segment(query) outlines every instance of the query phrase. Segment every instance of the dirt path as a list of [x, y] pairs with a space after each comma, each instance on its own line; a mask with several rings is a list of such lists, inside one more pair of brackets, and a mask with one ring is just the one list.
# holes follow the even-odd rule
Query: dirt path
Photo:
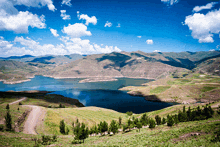
[[36, 127], [36, 126], [39, 120], [39, 116], [40, 117], [42, 112], [42, 108], [38, 106], [30, 105], [22, 105], [25, 106], [32, 108], [32, 110], [29, 115], [24, 125], [24, 128], [23, 133], [28, 134], [37, 134], [36, 129], [35, 131]]
[[18, 100], [11, 103], [8, 104], [10, 105], [15, 104], [27, 99], [26, 97], [23, 98]]

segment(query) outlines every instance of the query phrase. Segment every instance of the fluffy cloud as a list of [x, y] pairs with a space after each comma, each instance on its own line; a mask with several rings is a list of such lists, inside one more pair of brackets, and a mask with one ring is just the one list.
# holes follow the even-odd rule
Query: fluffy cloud
[[215, 51], [215, 49], [211, 49], [208, 51]]
[[111, 27], [112, 25], [112, 23], [107, 21], [104, 26], [105, 27]]
[[138, 36], [136, 37], [141, 38], [143, 36]]
[[162, 0], [160, 1], [168, 5], [172, 5], [179, 2], [179, 0]]
[[117, 24], [119, 25], [115, 27], [121, 27], [120, 24], [120, 23]]
[[66, 28], [65, 25], [62, 31], [68, 35], [74, 38], [78, 38], [84, 36], [90, 36], [92, 35], [90, 31], [87, 31], [87, 26], [83, 25], [85, 24], [80, 23], [76, 23], [72, 25], [70, 23]]
[[192, 32], [192, 34], [191, 34], [194, 39], [199, 39], [199, 42], [202, 43], [210, 43], [214, 42], [213, 38], [213, 34], [219, 34], [220, 30], [220, 10], [216, 10], [214, 11], [208, 12], [206, 15], [198, 13], [196, 13], [192, 15], [186, 16], [185, 23], [186, 26], [187, 24], [189, 28]]
[[[15, 37], [14, 42], [15, 43], [19, 43], [24, 46], [23, 49], [24, 50], [26, 51], [24, 52], [29, 52], [29, 54], [37, 56], [42, 55], [50, 54], [55, 55], [63, 55], [68, 54], [68, 51], [66, 50], [64, 45], [62, 44], [54, 46], [55, 45], [49, 44], [40, 45], [39, 42], [37, 42], [27, 37], [26, 38], [26, 39], [22, 37]], [[13, 51], [13, 48], [12, 49]]]
[[37, 7], [46, 6], [47, 4], [48, 9], [52, 11], [55, 11], [56, 9], [54, 5], [53, 6], [53, 1], [51, 0], [14, 0], [14, 5], [24, 5], [30, 7]]
[[198, 6], [194, 7], [193, 12], [198, 12], [204, 9], [210, 9], [216, 4], [218, 3], [216, 2], [213, 2], [209, 3], [204, 6]]
[[46, 27], [44, 16], [43, 14], [41, 17], [39, 17], [35, 14], [33, 14], [27, 11], [25, 12], [21, 12], [21, 11], [16, 15], [11, 15], [7, 14], [3, 9], [1, 12], [0, 10], [0, 30], [8, 30], [13, 31], [17, 33], [28, 33], [28, 27], [31, 26], [32, 28], [36, 27], [41, 29]]
[[66, 10], [60, 10], [61, 14], [60, 16], [61, 16], [63, 20], [67, 20], [71, 19], [70, 15], [68, 15], [66, 14]]
[[57, 30], [51, 28], [50, 30], [52, 34], [56, 37], [60, 36], [59, 35], [58, 33], [57, 35]]
[[159, 50], [155, 50], [152, 52], [162, 52]]
[[63, 0], [61, 4], [63, 5], [64, 4], [71, 7], [72, 6], [71, 1], [72, 0]]
[[91, 44], [89, 40], [83, 40], [79, 38], [75, 38], [65, 37], [62, 36], [60, 39], [63, 43], [56, 45], [48, 44], [40, 45], [40, 43], [28, 37], [24, 38], [25, 37], [15, 37], [14, 41], [10, 42], [6, 41], [3, 37], [0, 37], [0, 47], [1, 57], [5, 56], [22, 55], [28, 54], [37, 56], [49, 54], [52, 55], [64, 55], [76, 53], [81, 54], [88, 54], [107, 53], [114, 52], [118, 52], [122, 51], [116, 46], [115, 47], [111, 46], [100, 47], [99, 45], [95, 44]]
[[153, 40], [148, 39], [147, 41], [146, 39], [147, 44], [153, 44]]
[[[79, 15], [79, 20], [84, 19], [82, 20], [86, 20], [86, 23], [84, 24], [89, 25], [89, 23], [93, 23], [91, 24], [96, 25], [97, 23], [97, 18], [95, 16], [89, 17], [89, 16], [85, 14], [80, 14], [82, 15]], [[76, 13], [78, 14], [80, 13]]]

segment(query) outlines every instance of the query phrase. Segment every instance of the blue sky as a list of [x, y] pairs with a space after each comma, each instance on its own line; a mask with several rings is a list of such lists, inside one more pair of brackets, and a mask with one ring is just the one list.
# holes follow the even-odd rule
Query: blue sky
[[114, 51], [128, 51], [128, 52], [140, 50], [146, 52], [160, 51], [165, 52], [198, 51], [202, 51], [219, 50], [220, 38], [219, 40], [220, 22], [220, 5], [219, 1], [203, 0], [198, 1], [186, 0], [147, 0], [143, 1], [135, 0], [118, 1], [114, 0], [109, 1], [97, 0], [78, 0], [1, 0], [0, 5], [0, 56], [4, 57], [8, 56], [29, 54], [38, 56], [47, 54], [62, 55], [76, 53], [85, 54], [108, 53]]

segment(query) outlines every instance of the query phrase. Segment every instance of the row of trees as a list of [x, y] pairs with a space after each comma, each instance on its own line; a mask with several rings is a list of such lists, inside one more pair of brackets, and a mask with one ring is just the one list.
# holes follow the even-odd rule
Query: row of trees
[[[149, 125], [149, 128], [155, 128], [156, 125], [160, 125], [168, 123], [166, 124], [169, 126], [173, 126], [174, 124], [178, 124], [179, 122], [183, 122], [190, 121], [207, 119], [211, 117], [214, 113], [213, 109], [209, 106], [207, 105], [202, 108], [201, 110], [199, 106], [193, 110], [189, 107], [187, 112], [184, 105], [183, 110], [178, 112], [178, 114], [172, 115], [167, 115], [167, 117], [166, 118], [162, 118], [158, 115], [155, 116], [155, 119], [148, 117], [146, 113], [144, 114], [139, 118], [131, 117], [123, 124], [122, 123], [122, 119], [120, 116], [118, 122], [114, 120], [111, 121], [110, 125], [105, 121], [101, 122], [97, 125], [95, 125], [89, 129], [90, 128], [86, 127], [84, 123], [79, 123], [78, 118], [76, 122], [72, 124], [75, 137], [74, 139], [77, 140], [83, 140], [87, 138], [89, 134], [91, 135], [100, 133], [102, 136], [107, 130], [109, 135], [111, 131], [114, 134], [118, 133], [118, 128], [123, 128], [123, 132], [130, 131], [132, 127], [133, 128], [138, 128], [140, 133], [140, 128], [142, 128], [142, 126], [146, 126]], [[59, 125], [63, 127], [59, 129], [61, 133], [66, 134], [64, 121], [63, 119]]]

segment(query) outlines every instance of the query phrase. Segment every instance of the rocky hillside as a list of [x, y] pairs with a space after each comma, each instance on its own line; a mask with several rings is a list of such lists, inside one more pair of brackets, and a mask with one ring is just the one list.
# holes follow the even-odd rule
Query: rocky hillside
[[121, 52], [119, 53], [115, 52], [108, 54], [103, 54], [93, 55], [87, 56], [82, 59], [77, 60], [72, 62], [65, 65], [56, 67], [50, 71], [45, 74], [48, 76], [59, 78], [91, 77], [128, 77], [143, 78], [156, 79], [165, 77], [171, 73], [176, 72], [181, 72], [188, 71], [196, 67], [199, 62], [205, 62], [201, 60], [208, 58], [213, 58], [211, 57], [220, 55], [220, 51], [204, 52], [194, 52], [196, 53], [189, 52], [171, 53], [173, 52], [167, 53], [160, 53], [162, 52], [154, 53], [146, 53], [139, 51], [135, 52]]
[[11, 57], [0, 60], [0, 79], [11, 82], [26, 80], [31, 77], [35, 75], [43, 75], [58, 78], [90, 78], [86, 81], [95, 81], [104, 79], [107, 80], [113, 80], [114, 77], [126, 77], [139, 78], [158, 79], [166, 77], [172, 73], [173, 77], [179, 73], [183, 75], [182, 73], [187, 72], [191, 70], [198, 72], [206, 73], [210, 74], [219, 75], [219, 63], [220, 51], [198, 52], [181, 52], [177, 53], [171, 52], [165, 52], [147, 53], [140, 51], [134, 52], [115, 52], [107, 54], [95, 54], [86, 56], [82, 56], [77, 54], [57, 56], [48, 56], [36, 57], [28, 55], [19, 57]]

